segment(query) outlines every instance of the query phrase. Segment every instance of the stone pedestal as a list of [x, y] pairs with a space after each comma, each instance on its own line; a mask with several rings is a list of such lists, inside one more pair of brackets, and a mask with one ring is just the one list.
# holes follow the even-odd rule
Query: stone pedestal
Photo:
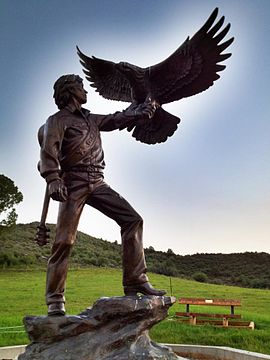
[[177, 356], [171, 349], [153, 342], [149, 337], [148, 332], [151, 327], [165, 318], [169, 307], [175, 302], [175, 298], [171, 297], [144, 296], [140, 297], [133, 296], [101, 298], [95, 302], [92, 308], [88, 308], [77, 316], [40, 316], [36, 317], [30, 316], [24, 318], [24, 323], [30, 339], [32, 343], [26, 347], [25, 353], [19, 356], [18, 360], [134, 360], [143, 360], [158, 359], [169, 360], [184, 359]]

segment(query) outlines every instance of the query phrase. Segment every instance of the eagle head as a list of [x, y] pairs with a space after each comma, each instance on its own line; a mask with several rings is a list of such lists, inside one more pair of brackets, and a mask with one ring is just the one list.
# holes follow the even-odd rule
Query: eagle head
[[145, 69], [143, 69], [127, 62], [119, 62], [119, 63], [115, 65], [115, 67], [128, 81], [132, 90], [132, 94], [133, 94], [132, 98], [136, 101], [143, 102], [145, 99], [147, 92], [145, 88], [145, 83], [144, 79]]
[[120, 72], [126, 76], [127, 76], [133, 73], [134, 71], [135, 70], [133, 65], [128, 63], [129, 62], [119, 62], [119, 63], [115, 65], [116, 69]]

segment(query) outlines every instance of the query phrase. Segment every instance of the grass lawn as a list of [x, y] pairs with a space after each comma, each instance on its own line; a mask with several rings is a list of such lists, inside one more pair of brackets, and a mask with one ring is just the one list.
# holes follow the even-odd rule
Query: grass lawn
[[[176, 304], [170, 308], [169, 317], [151, 330], [151, 337], [154, 341], [166, 343], [194, 344], [226, 346], [270, 354], [270, 290], [243, 289], [244, 288], [205, 284], [176, 278], [172, 278], [173, 295], [177, 298], [182, 297], [194, 297], [239, 299], [242, 303], [242, 308], [236, 308], [236, 313], [242, 314], [243, 320], [255, 321], [256, 331], [218, 328], [207, 325], [203, 326], [190, 326], [179, 322], [173, 316], [176, 311], [184, 311], [184, 307]], [[26, 315], [45, 315], [47, 310], [44, 301], [44, 291], [46, 274], [45, 270], [31, 270], [27, 271], [11, 270], [1, 270], [0, 275], [0, 346], [16, 345], [29, 343], [22, 326], [22, 318]], [[98, 298], [104, 296], [122, 296], [121, 271], [116, 269], [88, 268], [89, 269], [69, 270], [66, 297], [67, 302], [66, 306], [68, 314], [77, 314], [92, 304]], [[170, 296], [170, 285], [168, 277], [154, 274], [150, 274], [151, 281], [154, 286], [166, 289]], [[199, 308], [191, 307], [193, 311], [208, 312], [215, 312], [214, 308], [204, 306]], [[228, 308], [220, 307], [219, 312], [228, 312]]]

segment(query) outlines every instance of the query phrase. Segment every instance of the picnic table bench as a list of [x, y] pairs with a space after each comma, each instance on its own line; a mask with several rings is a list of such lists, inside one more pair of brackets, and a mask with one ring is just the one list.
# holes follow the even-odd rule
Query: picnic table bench
[[[234, 321], [241, 318], [241, 314], [235, 314], [235, 307], [241, 306], [241, 302], [239, 300], [223, 299], [217, 299], [195, 298], [180, 298], [179, 303], [186, 306], [186, 312], [176, 312], [175, 315], [183, 320], [183, 319], [188, 318], [188, 322], [192, 325], [196, 325], [208, 323], [212, 324], [216, 326], [231, 327], [243, 327], [247, 328], [254, 329], [254, 322], [246, 321]], [[190, 305], [202, 306], [200, 305], [211, 306], [224, 306], [222, 307], [230, 306], [230, 312], [226, 313], [214, 313], [192, 312], [190, 310]]]

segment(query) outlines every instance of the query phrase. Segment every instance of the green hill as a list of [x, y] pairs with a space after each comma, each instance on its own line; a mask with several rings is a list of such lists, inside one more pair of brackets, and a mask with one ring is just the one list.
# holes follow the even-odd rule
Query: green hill
[[[238, 285], [242, 287], [265, 288], [270, 288], [270, 254], [266, 253], [254, 253], [248, 252], [244, 253], [222, 254], [198, 254], [182, 256], [175, 254], [170, 250], [166, 252], [159, 251], [155, 251], [153, 247], [145, 249], [146, 258], [149, 271], [160, 274], [198, 280], [196, 281], [218, 284]], [[0, 227], [0, 265], [2, 268], [35, 267], [45, 263], [50, 255], [50, 246], [46, 246], [41, 248], [34, 243], [37, 223], [32, 223], [28, 224], [19, 224], [10, 228]], [[116, 242], [112, 243], [102, 239], [98, 239], [78, 231], [76, 244], [73, 249], [71, 260], [71, 266], [76, 267], [85, 267], [94, 266], [116, 268], [121, 268], [121, 246]], [[55, 225], [49, 225], [51, 232], [51, 238], [54, 238]]]

